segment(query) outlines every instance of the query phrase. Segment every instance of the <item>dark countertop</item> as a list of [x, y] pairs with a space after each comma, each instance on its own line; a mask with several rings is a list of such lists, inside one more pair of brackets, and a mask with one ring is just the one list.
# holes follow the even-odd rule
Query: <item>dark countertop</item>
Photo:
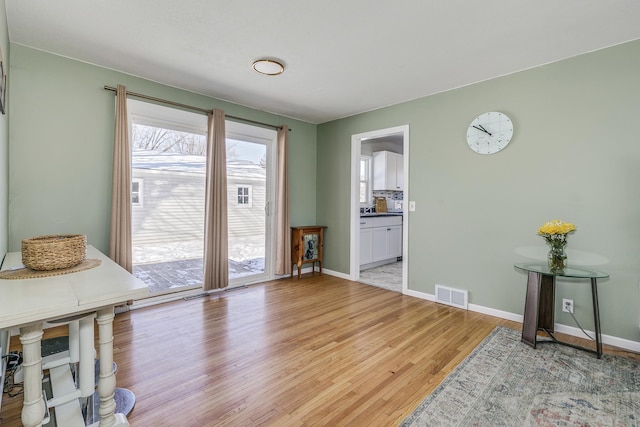
[[382, 213], [374, 213], [360, 214], [361, 219], [362, 218], [367, 217], [375, 217], [394, 216], [401, 216], [404, 214], [401, 212], [386, 212]]

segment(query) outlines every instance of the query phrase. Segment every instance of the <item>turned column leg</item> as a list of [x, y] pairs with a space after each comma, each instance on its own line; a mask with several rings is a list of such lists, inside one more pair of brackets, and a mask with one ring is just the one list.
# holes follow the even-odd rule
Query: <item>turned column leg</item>
[[100, 414], [100, 426], [112, 426], [116, 424], [115, 410], [116, 406], [114, 398], [116, 382], [115, 375], [113, 371], [113, 329], [114, 307], [108, 307], [98, 311], [97, 315], [98, 331], [100, 372], [98, 386], [98, 392], [100, 399], [99, 416]]
[[23, 357], [24, 387], [24, 400], [21, 418], [22, 422], [25, 427], [36, 427], [41, 426], [44, 417], [45, 407], [42, 394], [42, 370], [41, 341], [43, 334], [42, 323], [41, 323], [20, 328], [20, 341], [22, 345]]

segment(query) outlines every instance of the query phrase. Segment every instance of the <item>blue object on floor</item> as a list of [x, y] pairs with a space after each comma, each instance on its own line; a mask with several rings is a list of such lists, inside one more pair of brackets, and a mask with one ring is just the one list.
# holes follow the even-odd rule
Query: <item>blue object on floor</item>
[[[135, 397], [134, 393], [127, 389], [121, 388], [116, 388], [114, 398], [116, 406], [115, 413], [120, 413], [126, 416], [132, 411], [135, 405]], [[97, 390], [90, 399], [93, 401], [92, 409], [92, 413], [86, 415], [85, 420], [86, 425], [92, 424], [100, 420], [99, 410], [100, 406], [100, 398]]]

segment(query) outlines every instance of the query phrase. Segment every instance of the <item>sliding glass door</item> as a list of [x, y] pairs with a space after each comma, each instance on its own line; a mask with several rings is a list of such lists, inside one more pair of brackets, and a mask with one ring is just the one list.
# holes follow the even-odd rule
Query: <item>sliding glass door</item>
[[228, 200], [229, 271], [230, 287], [272, 279], [272, 236], [274, 180], [273, 154], [276, 138], [276, 131], [238, 123], [227, 122], [227, 176]]
[[[204, 214], [206, 160], [206, 116], [142, 102], [129, 100], [132, 154], [132, 245], [134, 274], [148, 284], [153, 295], [200, 288], [203, 282]], [[274, 159], [276, 131], [228, 121], [226, 145], [227, 167], [227, 195], [229, 250], [229, 282], [231, 287], [272, 279], [272, 211], [274, 191]]]

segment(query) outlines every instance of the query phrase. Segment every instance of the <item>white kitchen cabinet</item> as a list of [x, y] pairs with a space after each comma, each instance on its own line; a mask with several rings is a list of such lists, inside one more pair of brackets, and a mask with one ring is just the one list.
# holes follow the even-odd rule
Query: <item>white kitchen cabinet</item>
[[391, 227], [387, 227], [386, 240], [386, 258], [396, 258], [402, 256], [402, 226], [393, 226]]
[[404, 174], [403, 155], [387, 151], [373, 152], [373, 190], [382, 190], [403, 191], [404, 183]]
[[360, 265], [367, 264], [373, 262], [373, 228], [361, 228], [360, 233]]
[[402, 218], [399, 216], [382, 216], [380, 217], [369, 217], [361, 218], [360, 223], [360, 265], [368, 264], [389, 259], [393, 259], [402, 256]]
[[373, 243], [372, 241], [373, 248], [373, 262], [389, 258], [386, 256], [388, 251], [387, 248], [387, 227], [373, 227]]

